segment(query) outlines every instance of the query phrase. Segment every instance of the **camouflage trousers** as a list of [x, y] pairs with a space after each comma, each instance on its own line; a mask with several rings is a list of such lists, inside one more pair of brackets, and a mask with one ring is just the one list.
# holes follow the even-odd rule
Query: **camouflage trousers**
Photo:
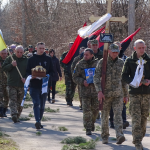
[[133, 143], [136, 144], [140, 144], [142, 140], [145, 135], [146, 132], [147, 118], [149, 115], [150, 96], [150, 94], [142, 94], [144, 95], [139, 94], [135, 95], [137, 94], [131, 94], [129, 95], [130, 99], [129, 112], [130, 112], [132, 119], [132, 129]]
[[9, 101], [8, 94], [6, 87], [8, 86], [5, 85], [0, 85], [0, 107], [7, 108], [8, 106]]
[[101, 112], [101, 127], [102, 125], [101, 135], [102, 139], [110, 137], [109, 136], [109, 115], [111, 107], [111, 105], [114, 113], [114, 123], [115, 127], [116, 135], [117, 138], [121, 136], [123, 136], [123, 122], [122, 118], [123, 102], [123, 97], [111, 97], [109, 98], [105, 97], [105, 100], [103, 102], [103, 110]]
[[82, 105], [82, 96], [80, 95], [82, 95], [81, 91], [81, 87], [82, 86], [78, 85], [78, 91], [80, 103], [81, 107]]
[[97, 118], [99, 111], [99, 105], [98, 98], [96, 97], [92, 97], [93, 96], [89, 97], [82, 97], [82, 101], [83, 117], [83, 124], [85, 128], [85, 129], [89, 129], [91, 130], [93, 125], [94, 125], [95, 122]]
[[10, 108], [11, 116], [14, 115], [18, 114], [16, 115], [20, 116], [22, 109], [21, 103], [23, 99], [24, 95], [24, 87], [14, 87], [8, 86], [7, 88], [9, 96], [9, 104]]
[[71, 100], [72, 101], [75, 93], [76, 85], [73, 81], [72, 79], [72, 75], [66, 75], [65, 73], [65, 78], [66, 92], [66, 97], [65, 95], [66, 101], [70, 101]]

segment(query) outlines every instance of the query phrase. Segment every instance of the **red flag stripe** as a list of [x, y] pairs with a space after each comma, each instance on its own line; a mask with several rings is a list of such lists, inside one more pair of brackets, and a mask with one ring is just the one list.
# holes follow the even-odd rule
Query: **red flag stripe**
[[132, 42], [133, 37], [140, 31], [141, 27], [138, 29], [132, 34], [122, 41], [119, 43], [122, 43], [127, 42], [130, 38]]

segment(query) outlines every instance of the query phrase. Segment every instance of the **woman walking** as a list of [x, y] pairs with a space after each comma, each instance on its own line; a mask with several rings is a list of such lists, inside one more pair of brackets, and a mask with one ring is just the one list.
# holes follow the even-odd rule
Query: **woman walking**
[[53, 68], [53, 73], [49, 80], [49, 86], [48, 99], [49, 103], [51, 99], [50, 96], [50, 88], [52, 87], [51, 91], [52, 89], [52, 103], [55, 103], [55, 95], [56, 91], [55, 93], [56, 85], [56, 83], [59, 79], [59, 77], [61, 82], [62, 78], [62, 75], [59, 62], [58, 58], [56, 58], [55, 53], [55, 52], [52, 48], [49, 52], [50, 57], [52, 58]]

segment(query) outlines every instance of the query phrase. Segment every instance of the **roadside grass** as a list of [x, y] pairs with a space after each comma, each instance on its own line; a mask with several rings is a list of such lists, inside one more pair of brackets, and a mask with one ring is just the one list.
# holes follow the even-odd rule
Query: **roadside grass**
[[37, 132], [36, 133], [37, 136], [41, 136], [42, 134], [43, 133], [39, 131]]
[[95, 131], [101, 131], [101, 127], [98, 125], [95, 127]]
[[[57, 94], [61, 96], [65, 96], [66, 90], [65, 80], [63, 79], [62, 81], [58, 81], [56, 84], [56, 90]], [[79, 100], [78, 90], [76, 87], [74, 98], [74, 100]]]
[[41, 121], [47, 121], [52, 120], [48, 117], [43, 116]]
[[58, 130], [61, 131], [68, 131], [68, 129], [67, 128], [62, 126], [63, 127], [58, 127]]
[[27, 121], [31, 119], [27, 117], [26, 117], [20, 117], [19, 120], [22, 121]]
[[34, 117], [34, 115], [30, 112], [31, 113], [27, 116], [30, 117]]
[[25, 109], [30, 108], [32, 108], [33, 105], [31, 104], [24, 104], [23, 108]]
[[27, 93], [25, 101], [32, 101], [32, 99], [29, 93]]
[[47, 109], [46, 107], [44, 111], [47, 112], [54, 113], [59, 112], [59, 108], [55, 110], [56, 109], [51, 109], [49, 106]]
[[63, 140], [61, 143], [65, 144], [67, 144], [63, 146], [62, 150], [78, 150], [87, 149], [87, 150], [91, 149], [95, 149], [96, 143], [96, 142], [100, 141], [99, 140], [98, 136], [95, 140], [92, 139], [88, 141], [84, 138], [79, 136], [75, 137], [72, 137], [74, 138], [69, 137]]
[[0, 150], [19, 150], [15, 142], [7, 137], [9, 137], [10, 136], [6, 134], [1, 131], [0, 132]]
[[62, 81], [58, 81], [56, 84], [56, 90], [58, 94], [58, 95], [65, 96], [66, 87], [65, 82], [65, 80], [60, 80]]

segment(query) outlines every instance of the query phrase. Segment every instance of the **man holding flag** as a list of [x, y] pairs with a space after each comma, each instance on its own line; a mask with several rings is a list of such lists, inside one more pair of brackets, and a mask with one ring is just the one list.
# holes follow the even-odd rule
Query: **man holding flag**
[[[8, 77], [7, 82], [8, 87], [7, 88], [9, 96], [9, 103], [12, 119], [12, 120], [14, 123], [19, 122], [19, 117], [21, 113], [22, 110], [21, 103], [24, 96], [24, 86], [26, 74], [27, 61], [27, 57], [23, 55], [24, 53], [24, 48], [20, 45], [15, 48], [15, 53], [11, 56], [7, 57], [2, 66], [3, 71], [6, 72]], [[18, 72], [16, 67], [18, 67], [23, 78], [21, 78]], [[14, 59], [12, 62], [12, 58]]]
[[[66, 98], [67, 105], [72, 106], [74, 105], [72, 103], [75, 91], [76, 85], [73, 81], [72, 79], [71, 68], [71, 62], [67, 63], [69, 64], [64, 64], [63, 61], [66, 56], [67, 55], [69, 51], [65, 52], [64, 52], [61, 57], [60, 60], [60, 64], [61, 66], [64, 70], [65, 80], [66, 90], [66, 94], [65, 98]], [[69, 50], [70, 50], [73, 44], [73, 42], [70, 42], [69, 45]]]

